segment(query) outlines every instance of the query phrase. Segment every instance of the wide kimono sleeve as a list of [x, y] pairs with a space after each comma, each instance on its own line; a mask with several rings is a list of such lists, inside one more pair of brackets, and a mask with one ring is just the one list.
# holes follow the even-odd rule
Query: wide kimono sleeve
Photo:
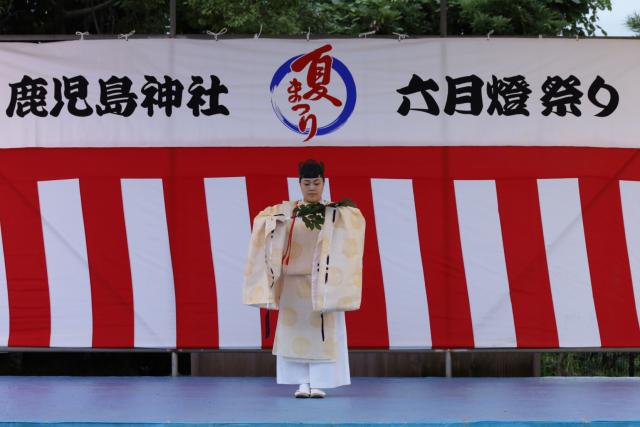
[[287, 213], [281, 204], [266, 208], [254, 218], [243, 281], [243, 303], [260, 308], [279, 309], [279, 299], [282, 287], [282, 257], [286, 236], [286, 230], [285, 223], [287, 219]]
[[312, 273], [312, 303], [314, 311], [328, 312], [337, 311], [350, 311], [359, 309], [361, 304], [365, 224], [365, 220], [359, 209], [352, 207], [327, 207], [325, 215], [325, 221], [319, 236], [314, 258], [315, 267]]

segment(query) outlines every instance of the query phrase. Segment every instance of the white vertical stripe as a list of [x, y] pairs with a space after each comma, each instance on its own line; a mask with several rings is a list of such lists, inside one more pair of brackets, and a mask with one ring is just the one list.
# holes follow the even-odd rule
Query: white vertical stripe
[[431, 335], [427, 300], [419, 241], [415, 207], [413, 197], [412, 181], [405, 179], [372, 179], [371, 181], [375, 219], [384, 286], [390, 349], [399, 348], [431, 347]]
[[260, 310], [242, 304], [242, 281], [250, 239], [251, 227], [245, 178], [205, 178], [205, 189], [210, 237], [214, 266], [216, 287], [220, 348], [261, 348], [261, 333]]
[[630, 266], [636, 311], [638, 318], [640, 324], [640, 182], [636, 181], [620, 181], [620, 188], [623, 218]]
[[542, 223], [553, 302], [560, 347], [596, 347], [601, 346], [591, 285], [581, 209], [578, 179], [539, 179], [538, 186]]
[[38, 190], [41, 213], [51, 312], [51, 330], [50, 347], [92, 347], [92, 311], [91, 288], [79, 183], [77, 179], [38, 182]]
[[174, 284], [163, 190], [162, 179], [121, 179], [125, 222], [132, 277], [134, 308], [134, 347], [156, 347], [167, 348], [176, 346], [176, 317]]
[[8, 341], [10, 329], [10, 318], [8, 298], [7, 280], [2, 237], [1, 229], [0, 231], [0, 347], [4, 347], [8, 346]]
[[[303, 196], [300, 187], [299, 178], [287, 178], [289, 195], [290, 200], [302, 200]], [[322, 199], [327, 201], [331, 201], [330, 193], [329, 178], [325, 178], [325, 182], [324, 183]]]
[[476, 347], [516, 347], [515, 330], [499, 215], [495, 182], [490, 180], [478, 180], [476, 181], [455, 181], [455, 192], [464, 266], [466, 277], [475, 343]]

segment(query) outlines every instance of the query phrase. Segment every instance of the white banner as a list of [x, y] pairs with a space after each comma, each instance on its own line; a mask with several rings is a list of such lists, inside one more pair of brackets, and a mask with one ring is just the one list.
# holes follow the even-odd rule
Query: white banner
[[373, 39], [299, 41], [259, 39], [223, 40], [181, 40], [79, 41], [39, 44], [1, 43], [0, 49], [0, 147], [13, 147], [286, 146], [393, 146], [493, 145], [637, 147], [640, 128], [638, 113], [640, 59], [636, 40], [464, 39], [381, 40]]

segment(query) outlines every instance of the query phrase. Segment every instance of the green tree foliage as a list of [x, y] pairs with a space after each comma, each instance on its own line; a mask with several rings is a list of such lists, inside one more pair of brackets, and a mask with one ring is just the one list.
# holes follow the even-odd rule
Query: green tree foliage
[[602, 30], [597, 24], [597, 11], [602, 10], [611, 10], [611, 0], [450, 0], [450, 34], [486, 34], [493, 29], [496, 35], [560, 35], [558, 34], [592, 36], [598, 29]]
[[[349, 35], [375, 30], [378, 34], [405, 33], [412, 35], [439, 35], [440, 0], [186, 0], [177, 0], [178, 32], [188, 34], [220, 29], [225, 27], [233, 34], [254, 34], [263, 24], [263, 34], [275, 36], [299, 36], [311, 28], [312, 34]], [[78, 30], [111, 34], [127, 32], [134, 29], [139, 33], [156, 34], [166, 33], [169, 25], [168, 0], [0, 0], [0, 34], [70, 34]], [[594, 35], [597, 29], [597, 11], [611, 9], [611, 0], [449, 0], [448, 24], [450, 35], [481, 35], [493, 30], [496, 35], [574, 35]]]
[[[262, 23], [267, 33], [277, 35], [298, 35], [311, 27], [314, 33], [325, 34], [352, 35], [373, 30], [380, 34], [402, 33], [435, 35], [439, 33], [440, 0], [285, 0], [278, 2], [263, 0], [238, 0], [231, 2], [224, 0], [185, 0], [183, 4], [189, 12], [182, 24], [191, 31], [202, 29], [228, 27], [235, 33], [255, 33]], [[449, 34], [487, 34], [492, 28], [497, 35], [550, 35], [567, 34], [594, 35], [597, 29], [597, 11], [611, 8], [611, 0], [449, 0]]]
[[318, 1], [315, 6], [317, 13], [320, 33], [352, 35], [374, 30], [379, 34], [390, 34], [394, 32], [410, 34], [439, 34], [439, 0], [365, 0], [343, 1], [332, 0], [334, 1]]
[[252, 34], [258, 32], [262, 23], [265, 34], [298, 35], [314, 21], [312, 2], [297, 0], [282, 0], [278, 1], [258, 0], [251, 1], [243, 0], [234, 1], [216, 0], [185, 0], [178, 2], [177, 8], [182, 11], [180, 15], [179, 30], [186, 33], [200, 33], [204, 30], [212, 30], [217, 31], [225, 26], [231, 33], [242, 34]]
[[541, 356], [541, 372], [542, 376], [637, 376], [640, 372], [640, 356], [635, 353], [611, 352], [561, 352], [557, 353], [546, 353]]
[[406, 32], [416, 34], [435, 33], [438, 29], [425, 17], [437, 14], [437, 0], [355, 0], [349, 1], [327, 0], [284, 0], [277, 2], [266, 0], [238, 0], [231, 2], [224, 0], [185, 0], [181, 4], [186, 12], [179, 25], [182, 32], [199, 32], [203, 29], [217, 29], [227, 26], [233, 33], [246, 34], [256, 33], [262, 24], [265, 33], [272, 35], [299, 35], [307, 32], [309, 27], [314, 34], [334, 34], [351, 35], [376, 29], [379, 33]]
[[636, 35], [640, 36], [640, 15], [638, 12], [634, 12], [634, 13], [626, 18], [626, 26], [634, 32], [636, 33]]
[[125, 33], [135, 29], [140, 33], [149, 33], [162, 34], [167, 32], [169, 21], [169, 0], [8, 0], [0, 0], [0, 34], [72, 34], [76, 31], [87, 31], [93, 34], [112, 34]]

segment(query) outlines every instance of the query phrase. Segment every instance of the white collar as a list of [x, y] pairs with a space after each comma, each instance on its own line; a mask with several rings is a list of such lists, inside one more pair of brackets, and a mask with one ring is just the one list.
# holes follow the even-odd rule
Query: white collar
[[[310, 203], [303, 202], [305, 201], [302, 199], [300, 200], [298, 200], [297, 203], [299, 205], [306, 205]], [[321, 203], [325, 205], [329, 203], [328, 201], [323, 199], [318, 203]]]

